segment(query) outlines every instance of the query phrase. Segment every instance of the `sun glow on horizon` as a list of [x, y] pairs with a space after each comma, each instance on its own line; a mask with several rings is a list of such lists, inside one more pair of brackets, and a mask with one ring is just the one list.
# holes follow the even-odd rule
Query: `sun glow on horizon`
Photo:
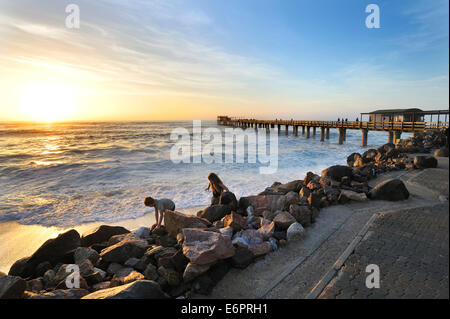
[[24, 89], [21, 95], [21, 108], [24, 115], [33, 121], [50, 123], [58, 121], [69, 120], [71, 115], [73, 115], [76, 109], [76, 105], [75, 101], [76, 97], [75, 91], [71, 88], [62, 84], [48, 82], [50, 83], [43, 83], [33, 84]]

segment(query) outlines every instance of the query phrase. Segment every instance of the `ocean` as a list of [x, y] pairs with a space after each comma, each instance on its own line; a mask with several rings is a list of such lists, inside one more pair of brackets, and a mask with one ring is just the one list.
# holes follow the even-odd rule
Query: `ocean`
[[[27, 225], [35, 224], [45, 226], [71, 227], [93, 222], [111, 223], [126, 219], [137, 218], [153, 212], [152, 208], [145, 207], [143, 203], [146, 196], [157, 198], [171, 198], [176, 204], [178, 210], [209, 205], [211, 193], [204, 191], [208, 183], [207, 177], [210, 172], [216, 172], [228, 187], [237, 197], [257, 194], [276, 181], [283, 183], [297, 179], [302, 179], [309, 170], [318, 173], [329, 165], [346, 164], [346, 157], [353, 152], [360, 152], [387, 142], [387, 132], [369, 132], [369, 146], [361, 148], [361, 131], [348, 130], [345, 145], [338, 145], [336, 130], [331, 129], [329, 141], [320, 142], [319, 129], [316, 136], [308, 139], [301, 135], [294, 137], [292, 131], [285, 137], [283, 126], [278, 138], [278, 170], [272, 174], [260, 174], [261, 163], [235, 163], [191, 163], [174, 163], [171, 159], [171, 148], [178, 142], [169, 138], [175, 128], [184, 128], [192, 132], [193, 121], [177, 122], [100, 122], [57, 124], [0, 124], [0, 222], [15, 221]], [[217, 128], [224, 132], [225, 127], [217, 126], [216, 121], [202, 121], [202, 128]], [[202, 141], [205, 146], [209, 141]]]

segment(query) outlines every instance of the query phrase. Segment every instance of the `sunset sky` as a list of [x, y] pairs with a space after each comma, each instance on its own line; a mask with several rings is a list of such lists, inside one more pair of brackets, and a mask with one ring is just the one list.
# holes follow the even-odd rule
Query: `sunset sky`
[[[219, 114], [264, 118], [333, 119], [340, 117], [354, 118], [361, 112], [381, 108], [419, 107], [425, 109], [443, 109], [449, 106], [449, 4], [448, 0], [419, 1], [303, 0], [135, 0], [131, 1], [113, 0], [38, 0], [0, 0], [0, 121], [168, 120], [193, 119], [213, 119]], [[376, 3], [381, 9], [381, 29], [366, 29], [366, 5]], [[70, 29], [65, 26], [66, 6], [71, 3], [80, 7], [81, 29]]]

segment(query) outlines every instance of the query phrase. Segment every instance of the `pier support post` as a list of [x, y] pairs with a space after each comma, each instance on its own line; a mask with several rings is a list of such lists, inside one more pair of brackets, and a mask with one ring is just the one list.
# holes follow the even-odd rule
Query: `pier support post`
[[287, 137], [288, 133], [289, 125], [286, 124], [285, 127], [285, 134]]
[[308, 125], [306, 128], [306, 138], [310, 138], [310, 128]]
[[326, 128], [322, 127], [320, 129], [320, 141], [323, 142], [324, 142], [325, 136], [325, 129]]
[[330, 129], [328, 126], [326, 129], [326, 139], [329, 139], [330, 137]]
[[298, 126], [294, 126], [293, 128], [294, 130], [294, 136], [298, 136]]
[[343, 128], [339, 128], [338, 131], [338, 137], [339, 145], [342, 145], [344, 141], [345, 131], [345, 129]]
[[394, 136], [394, 144], [396, 144], [400, 142], [401, 138], [401, 136], [402, 132], [400, 131], [395, 131]]
[[363, 129], [361, 130], [362, 134], [362, 147], [366, 147], [367, 146], [368, 138], [368, 131], [367, 129]]
[[394, 133], [393, 131], [389, 131], [388, 136], [388, 143], [393, 143], [394, 141]]
[[345, 142], [346, 140], [347, 129], [345, 127], [343, 130], [344, 133], [343, 136]]
[[313, 127], [313, 135], [315, 138], [316, 134], [316, 127]]
[[302, 126], [302, 135], [305, 135], [305, 126]]
[[280, 134], [281, 130], [281, 126], [282, 125], [278, 124], [278, 131]]

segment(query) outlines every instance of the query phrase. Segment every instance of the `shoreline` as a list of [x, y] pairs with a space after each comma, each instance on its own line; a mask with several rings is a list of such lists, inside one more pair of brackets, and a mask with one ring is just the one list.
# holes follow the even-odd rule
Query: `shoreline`
[[[36, 225], [22, 225], [16, 221], [0, 223], [0, 239], [8, 249], [6, 254], [8, 258], [2, 258], [2, 264], [0, 264], [0, 271], [7, 273], [11, 265], [20, 258], [31, 255], [46, 239], [53, 238], [69, 229], [73, 229], [82, 234], [89, 230], [100, 225], [117, 226], [121, 226], [126, 228], [131, 231], [142, 226], [149, 226], [153, 224], [154, 220], [154, 213], [149, 213], [141, 217], [133, 219], [127, 219], [120, 221], [111, 223], [99, 222], [84, 224], [69, 228], [48, 227]], [[380, 168], [376, 166], [380, 171], [366, 181], [364, 188], [368, 187], [368, 182], [379, 184], [380, 180], [389, 179], [389, 172], [400, 172], [393, 175], [401, 176], [411, 172], [419, 172], [422, 170], [410, 169], [406, 169], [404, 164], [402, 169], [397, 167], [398, 162], [394, 161], [388, 163], [386, 159], [386, 162], [382, 162], [385, 167]], [[328, 207], [337, 209], [345, 207], [339, 198], [339, 202], [330, 200], [326, 206], [321, 206], [319, 211]], [[186, 209], [180, 211], [187, 215], [194, 215], [204, 206], [197, 206]], [[399, 151], [399, 154], [404, 154], [403, 163], [411, 162], [411, 157], [418, 153], [405, 152]], [[274, 249], [273, 253], [268, 253], [268, 260], [272, 260], [281, 254], [281, 249]], [[263, 193], [269, 192], [269, 196], [274, 186], [265, 188], [267, 189], [256, 196], [264, 196]], [[368, 206], [366, 197], [366, 202], [352, 201], [351, 202], [363, 206]], [[307, 228], [308, 233], [318, 226], [313, 224]], [[343, 183], [340, 187], [341, 193], [347, 188]], [[353, 154], [347, 158], [348, 166], [353, 167], [353, 163], [349, 164], [349, 159]], [[243, 271], [234, 268], [228, 274], [238, 271]], [[253, 262], [249, 268], [257, 264], [259, 259]], [[317, 206], [310, 204], [311, 209]], [[362, 195], [369, 191], [361, 191]], [[283, 197], [287, 194], [278, 193]], [[397, 169], [388, 168], [395, 166]], [[357, 173], [352, 173], [356, 178]], [[434, 201], [440, 201], [437, 197]], [[32, 244], [30, 244], [30, 238], [32, 238]], [[295, 246], [299, 242], [293, 242]], [[306, 179], [307, 179], [310, 173], [308, 173]], [[329, 178], [333, 179], [331, 174]], [[372, 185], [368, 189], [372, 189]]]

